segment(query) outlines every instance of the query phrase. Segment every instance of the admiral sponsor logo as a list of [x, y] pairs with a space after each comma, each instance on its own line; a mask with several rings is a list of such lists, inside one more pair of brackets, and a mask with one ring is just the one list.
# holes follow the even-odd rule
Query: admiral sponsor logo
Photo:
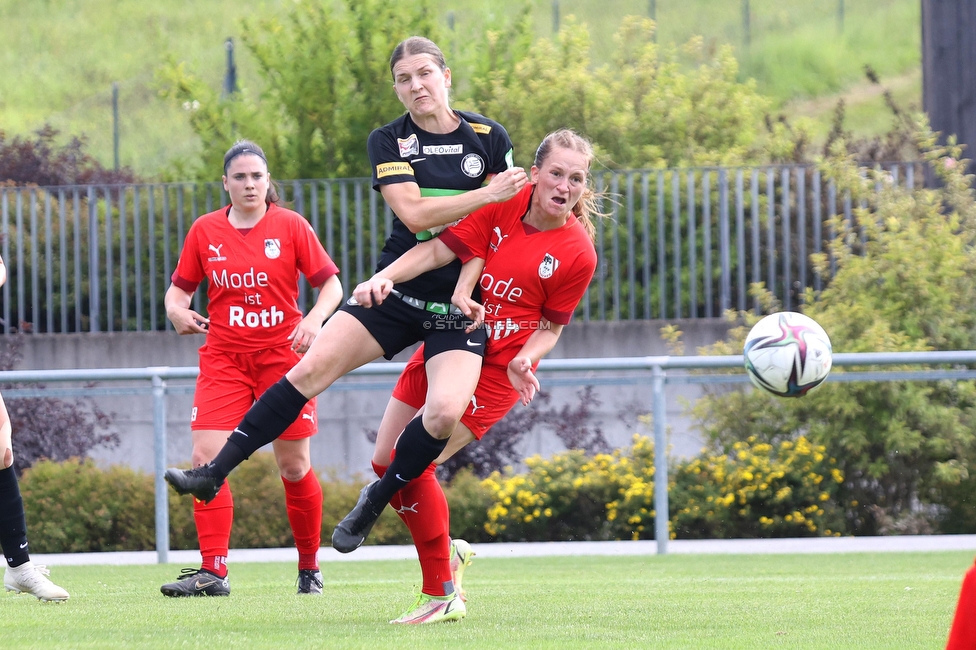
[[485, 163], [479, 154], [471, 153], [463, 157], [461, 164], [461, 169], [468, 177], [475, 178], [481, 176], [485, 169]]
[[406, 158], [417, 155], [419, 151], [419, 142], [416, 134], [413, 134], [405, 139], [397, 138], [398, 145], [401, 158]]
[[424, 146], [422, 150], [425, 155], [457, 155], [463, 153], [463, 145], [459, 144], [454, 145], [436, 145]]
[[275, 238], [273, 239], [265, 239], [265, 254], [268, 259], [276, 259], [280, 256], [281, 252], [280, 239]]
[[486, 135], [490, 133], [493, 128], [489, 125], [482, 124], [476, 123], [469, 123], [474, 132], [480, 135]]
[[559, 261], [550, 254], [547, 253], [544, 258], [539, 267], [539, 276], [543, 279], [547, 279], [551, 277], [559, 265]]
[[403, 174], [414, 175], [414, 170], [410, 164], [405, 162], [392, 162], [390, 163], [384, 163], [376, 166], [376, 172], [377, 178], [381, 178]]
[[209, 262], [224, 261], [227, 259], [226, 256], [222, 256], [220, 250], [224, 244], [217, 245], [209, 244], [209, 251], [213, 252], [215, 256], [207, 258]]

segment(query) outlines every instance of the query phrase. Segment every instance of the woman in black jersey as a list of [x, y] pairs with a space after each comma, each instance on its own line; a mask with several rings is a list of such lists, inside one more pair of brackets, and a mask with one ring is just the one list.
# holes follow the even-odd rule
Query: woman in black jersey
[[[304, 404], [348, 372], [380, 357], [392, 358], [396, 353], [421, 340], [425, 343], [425, 365], [429, 384], [425, 412], [407, 425], [381, 491], [370, 485], [372, 501], [364, 488], [357, 509], [376, 503], [358, 523], [344, 520], [334, 534], [333, 545], [343, 553], [356, 549], [391, 496], [408, 481], [420, 475], [444, 447], [474, 392], [485, 346], [485, 330], [465, 331], [470, 322], [451, 302], [461, 263], [456, 263], [393, 287], [395, 299], [367, 309], [350, 300], [328, 321], [300, 362], [254, 404], [211, 463], [191, 470], [167, 469], [166, 478], [180, 494], [192, 494], [205, 502], [213, 499], [228, 473], [256, 450], [275, 439], [297, 418]], [[527, 182], [525, 171], [512, 165], [512, 144], [503, 126], [478, 114], [452, 110], [448, 102], [452, 76], [440, 49], [427, 38], [409, 37], [393, 50], [390, 65], [395, 91], [408, 113], [371, 133], [367, 145], [373, 171], [373, 184], [395, 213], [392, 232], [384, 247], [378, 268], [383, 268], [408, 250], [481, 206], [511, 199]]]

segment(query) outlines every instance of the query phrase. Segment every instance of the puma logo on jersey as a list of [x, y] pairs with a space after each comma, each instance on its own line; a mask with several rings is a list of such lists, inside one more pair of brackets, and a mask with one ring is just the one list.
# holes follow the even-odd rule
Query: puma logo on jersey
[[499, 247], [505, 238], [509, 237], [507, 234], [503, 234], [500, 227], [497, 226], [493, 228], [493, 235], [495, 239], [490, 243], [490, 247], [493, 251], [497, 252]]
[[477, 403], [476, 395], [472, 395], [470, 400], [472, 407], [471, 411], [471, 415], [474, 416], [477, 410], [485, 408], [485, 406], [479, 406]]
[[312, 413], [304, 412], [306, 413], [302, 413], [301, 417], [302, 419], [306, 419], [314, 423], [314, 416]]
[[209, 262], [219, 261], [223, 261], [227, 259], [225, 256], [222, 256], [220, 251], [223, 245], [224, 244], [217, 245], [209, 244], [208, 249], [214, 253], [214, 257], [207, 258]]
[[418, 513], [417, 507], [419, 504], [419, 502], [415, 502], [412, 506], [403, 505], [399, 508], [395, 510], [397, 513], [402, 515], [408, 512]]

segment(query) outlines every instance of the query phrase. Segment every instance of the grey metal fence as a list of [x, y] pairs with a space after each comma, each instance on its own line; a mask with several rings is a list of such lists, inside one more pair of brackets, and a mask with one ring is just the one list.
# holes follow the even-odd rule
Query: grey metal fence
[[[166, 465], [166, 410], [167, 380], [194, 378], [199, 370], [195, 367], [148, 367], [148, 368], [0, 371], [0, 384], [32, 382], [84, 382], [83, 386], [71, 389], [36, 388], [3, 390], [7, 399], [41, 395], [56, 396], [60, 394], [75, 396], [105, 394], [106, 389], [90, 385], [94, 381], [148, 381], [152, 386], [110, 390], [114, 394], [137, 394], [151, 392], [153, 399], [156, 551], [158, 563], [168, 563], [169, 541], [169, 525], [167, 487], [164, 478]], [[744, 372], [729, 374], [728, 370], [743, 368], [743, 355], [723, 356], [656, 356], [617, 358], [543, 359], [538, 370], [544, 375], [566, 372], [645, 371], [628, 377], [631, 382], [649, 384], [655, 450], [667, 449], [667, 384], [749, 383]], [[892, 371], [875, 369], [851, 372], [834, 372], [827, 381], [920, 381], [976, 379], [976, 371], [966, 366], [976, 365], [976, 351], [929, 351], [925, 352], [841, 353], [833, 356], [834, 367], [906, 365], [934, 366], [930, 369]], [[657, 513], [669, 513], [667, 454], [655, 454], [654, 506]], [[352, 371], [351, 375], [395, 377], [403, 370], [404, 363], [372, 363]], [[669, 537], [668, 517], [655, 517], [655, 537], [658, 554], [666, 554]], [[576, 377], [568, 380], [583, 385], [592, 382], [593, 377]]]
[[[828, 279], [812, 271], [809, 254], [823, 251], [833, 234], [824, 219], [837, 214], [853, 223], [856, 206], [813, 166], [793, 165], [752, 168], [707, 168], [605, 172], [595, 175], [596, 188], [608, 197], [602, 205], [611, 218], [597, 221], [598, 271], [577, 313], [584, 320], [626, 320], [718, 317], [728, 308], [750, 309], [749, 284], [764, 281], [787, 309], [795, 307], [805, 286], [820, 289]], [[220, 184], [171, 183], [137, 185], [0, 188], [0, 250], [8, 268], [8, 281], [1, 290], [2, 332], [23, 331], [50, 333], [75, 332], [156, 331], [170, 328], [162, 304], [187, 229], [196, 217], [224, 205], [227, 197]], [[372, 273], [391, 225], [392, 213], [366, 179], [292, 180], [282, 184], [284, 202], [307, 218], [342, 271], [341, 275], [346, 292]], [[892, 183], [912, 188], [922, 176], [918, 163], [894, 163], [884, 166]], [[299, 306], [308, 309], [314, 297], [304, 281]], [[205, 291], [197, 291], [195, 308], [205, 310]]]

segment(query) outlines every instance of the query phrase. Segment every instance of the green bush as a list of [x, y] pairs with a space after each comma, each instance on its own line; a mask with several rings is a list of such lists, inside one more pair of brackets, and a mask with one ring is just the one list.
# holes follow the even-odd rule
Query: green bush
[[26, 512], [31, 550], [38, 553], [143, 550], [155, 548], [153, 480], [151, 476], [119, 465], [103, 471], [90, 460], [72, 459], [64, 462], [40, 461], [23, 473], [20, 484]]
[[[527, 459], [528, 473], [496, 472], [482, 482], [470, 469], [459, 472], [445, 489], [451, 510], [451, 534], [473, 542], [654, 539], [654, 446], [648, 437], [635, 435], [631, 446], [606, 454], [589, 455], [574, 449], [545, 460], [537, 456]], [[841, 534], [844, 524], [843, 511], [836, 498], [843, 476], [821, 446], [813, 446], [803, 437], [774, 446], [753, 439], [737, 445], [732, 455], [704, 456], [677, 464], [670, 482], [671, 537], [685, 538], [736, 537], [786, 537]], [[72, 460], [62, 463], [43, 461], [26, 471], [21, 482], [33, 551], [50, 553], [153, 550], [155, 546], [153, 476], [119, 466], [101, 470], [90, 460]], [[274, 455], [260, 452], [230, 476], [236, 506], [231, 548], [289, 547], [293, 543]], [[322, 541], [327, 547], [334, 525], [354, 506], [364, 480], [347, 481], [330, 476], [322, 480], [324, 497]], [[170, 546], [174, 550], [198, 548], [191, 499], [169, 492]], [[370, 544], [411, 544], [411, 537], [391, 507], [386, 509], [366, 542]]]
[[[90, 460], [72, 459], [62, 463], [40, 461], [24, 473], [20, 485], [24, 501], [32, 550], [39, 553], [73, 552], [138, 551], [155, 549], [154, 479], [152, 475], [120, 466], [102, 469]], [[291, 547], [293, 539], [286, 513], [283, 488], [273, 454], [257, 453], [230, 476], [235, 505], [235, 516], [231, 539], [231, 548]], [[330, 477], [322, 481], [324, 498], [323, 511], [322, 545], [329, 545], [334, 526], [355, 504], [364, 481], [350, 482]], [[170, 549], [198, 549], [193, 513], [193, 500], [169, 490]], [[409, 544], [411, 537], [392, 509], [386, 509], [366, 542], [370, 544]]]
[[[733, 455], [702, 457], [677, 464], [668, 483], [671, 538], [737, 538], [836, 535], [844, 528], [843, 510], [834, 498], [843, 477], [834, 460], [825, 456], [823, 447], [813, 446], [803, 437], [794, 442], [784, 441], [777, 447], [751, 440], [737, 444]], [[497, 541], [654, 539], [654, 447], [649, 438], [637, 435], [631, 447], [589, 457], [579, 451], [567, 451], [545, 461], [537, 456], [527, 460], [528, 474], [495, 473], [482, 483], [492, 496], [486, 531]]]
[[503, 473], [495, 472], [483, 482], [493, 498], [485, 530], [499, 541], [653, 539], [653, 484], [654, 478], [653, 445], [646, 437], [635, 436], [633, 447], [587, 457], [581, 450], [571, 450], [554, 456], [547, 461], [536, 455], [524, 461], [530, 470], [524, 474], [515, 474], [510, 469]]
[[760, 442], [754, 437], [734, 444], [730, 455], [704, 455], [677, 466], [670, 486], [671, 536], [686, 539], [796, 537], [839, 535], [844, 527], [844, 512], [835, 498], [844, 477], [834, 459], [826, 457], [824, 446], [815, 446], [802, 436], [795, 441], [785, 440], [776, 445]]
[[490, 493], [484, 486], [481, 479], [468, 467], [457, 472], [445, 488], [450, 510], [450, 527], [451, 535], [472, 542], [488, 542], [493, 540], [485, 528], [488, 521], [488, 510], [492, 502]]
[[[921, 121], [917, 142], [937, 182], [909, 189], [881, 171], [860, 168], [851, 157], [838, 156], [822, 163], [823, 177], [836, 182], [837, 196], [848, 193], [856, 208], [851, 217], [831, 215], [826, 222], [836, 235], [810, 261], [820, 274], [836, 266], [829, 284], [818, 294], [807, 288], [800, 307], [830, 334], [834, 352], [888, 352], [976, 349], [976, 195], [952, 138], [946, 147], [937, 146], [935, 134]], [[732, 445], [751, 436], [772, 445], [804, 435], [836, 460], [845, 478], [838, 499], [847, 506], [845, 529], [852, 534], [873, 535], [894, 529], [890, 523], [924, 519], [937, 531], [973, 533], [976, 522], [976, 504], [970, 496], [972, 469], [976, 464], [976, 383], [971, 380], [830, 382], [800, 400], [780, 400], [750, 388], [712, 389], [694, 405], [694, 414], [711, 453], [731, 453]], [[726, 340], [698, 351], [702, 354], [741, 354], [743, 339], [758, 315], [749, 313], [728, 314], [736, 323]], [[762, 297], [764, 311], [777, 311], [782, 307], [758, 286], [753, 291]], [[918, 366], [889, 367], [885, 370], [918, 370]]]

